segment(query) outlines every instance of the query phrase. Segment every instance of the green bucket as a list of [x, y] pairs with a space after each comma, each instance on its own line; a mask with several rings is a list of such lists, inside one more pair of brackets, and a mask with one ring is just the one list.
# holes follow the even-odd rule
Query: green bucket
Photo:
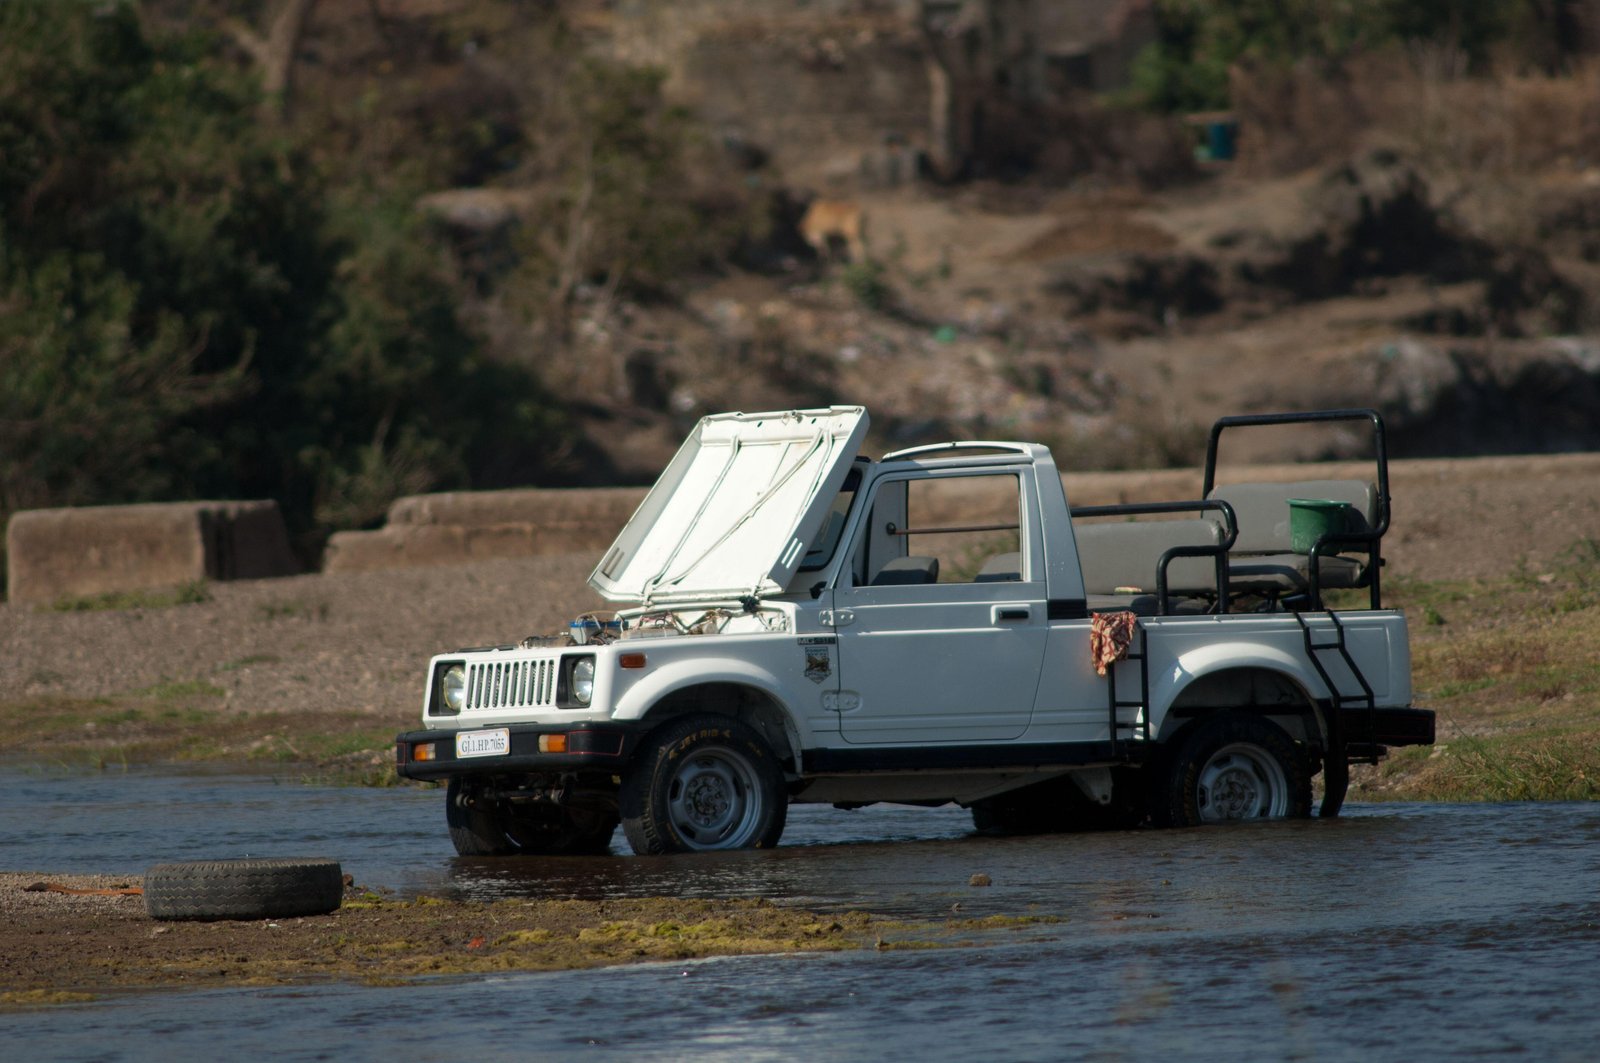
[[1320, 499], [1292, 499], [1287, 500], [1290, 507], [1290, 532], [1291, 548], [1294, 553], [1308, 554], [1318, 539], [1325, 535], [1344, 533], [1351, 528], [1354, 507], [1348, 502]]

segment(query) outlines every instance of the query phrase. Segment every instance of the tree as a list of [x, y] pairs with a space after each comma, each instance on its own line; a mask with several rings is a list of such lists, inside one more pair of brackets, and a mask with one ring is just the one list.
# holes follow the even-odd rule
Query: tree
[[512, 462], [524, 476], [536, 476], [551, 445], [551, 406], [529, 372], [486, 365], [460, 313], [453, 273], [412, 212], [410, 196], [349, 181], [333, 188], [283, 130], [263, 129], [255, 119], [262, 97], [253, 77], [231, 66], [216, 36], [146, 32], [133, 6], [72, 0], [11, 0], [0, 4], [0, 509], [193, 497], [272, 497], [282, 502], [293, 529], [305, 533], [378, 519], [395, 493], [470, 483], [475, 470]]
[[292, 78], [294, 58], [316, 0], [281, 0], [268, 22], [266, 33], [262, 34], [238, 18], [229, 18], [224, 23], [233, 37], [257, 64], [266, 101], [280, 115], [286, 113], [291, 105]]
[[281, 284], [270, 263], [244, 262], [218, 276], [230, 247], [219, 237], [234, 229], [235, 242], [253, 248], [259, 232], [237, 232], [255, 215], [266, 227], [288, 222], [274, 162], [245, 147], [214, 156], [242, 131], [226, 121], [239, 87], [195, 64], [183, 45], [164, 51], [146, 41], [132, 7], [20, 0], [0, 6], [0, 306], [0, 445], [0, 507], [121, 500], [180, 490], [206, 459], [183, 443], [178, 426], [186, 417], [242, 394], [259, 335], [237, 311], [240, 301], [272, 301]]
[[1157, 0], [1158, 39], [1139, 56], [1133, 72], [1134, 89], [1146, 105], [1162, 111], [1196, 111], [1228, 106], [1228, 69], [1240, 60], [1287, 64], [1304, 59], [1337, 63], [1354, 52], [1397, 41], [1425, 41], [1461, 49], [1475, 66], [1486, 62], [1494, 45], [1525, 24], [1545, 17], [1521, 0]]

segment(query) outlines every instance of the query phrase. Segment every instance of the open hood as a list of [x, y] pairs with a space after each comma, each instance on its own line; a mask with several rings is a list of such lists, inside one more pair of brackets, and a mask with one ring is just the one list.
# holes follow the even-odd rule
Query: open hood
[[863, 407], [833, 408], [753, 414], [733, 413], [707, 416], [699, 422], [589, 578], [589, 584], [608, 600], [649, 604], [776, 593], [786, 587], [822, 525], [865, 435], [869, 419]]

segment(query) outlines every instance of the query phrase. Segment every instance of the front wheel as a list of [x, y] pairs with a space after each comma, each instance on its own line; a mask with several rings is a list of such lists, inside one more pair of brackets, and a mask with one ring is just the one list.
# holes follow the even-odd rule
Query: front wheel
[[485, 798], [459, 776], [452, 776], [449, 781], [446, 797], [446, 817], [452, 842], [460, 856], [491, 856], [509, 854], [517, 850], [507, 834], [506, 818], [500, 808]]
[[543, 804], [515, 804], [491, 799], [458, 776], [451, 778], [447, 792], [447, 821], [453, 845], [460, 856], [537, 855], [579, 855], [607, 853], [619, 818], [612, 812]]
[[1253, 715], [1229, 712], [1201, 722], [1178, 746], [1164, 773], [1164, 784], [1158, 789], [1153, 819], [1161, 826], [1198, 826], [1231, 821], [1300, 818], [1311, 815], [1311, 772], [1307, 760], [1287, 733], [1271, 722]]
[[786, 823], [787, 801], [781, 769], [771, 749], [748, 725], [725, 716], [695, 715], [667, 722], [647, 739], [622, 784], [620, 798], [624, 831], [635, 853], [646, 854], [775, 847]]

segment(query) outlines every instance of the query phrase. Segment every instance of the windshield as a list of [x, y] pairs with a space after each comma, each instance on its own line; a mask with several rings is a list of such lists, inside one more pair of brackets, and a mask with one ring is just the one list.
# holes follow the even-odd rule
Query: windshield
[[860, 471], [853, 468], [847, 475], [845, 482], [831, 505], [827, 516], [817, 534], [807, 549], [799, 568], [800, 572], [815, 571], [824, 568], [831, 560], [844, 530], [848, 515], [861, 481]]

